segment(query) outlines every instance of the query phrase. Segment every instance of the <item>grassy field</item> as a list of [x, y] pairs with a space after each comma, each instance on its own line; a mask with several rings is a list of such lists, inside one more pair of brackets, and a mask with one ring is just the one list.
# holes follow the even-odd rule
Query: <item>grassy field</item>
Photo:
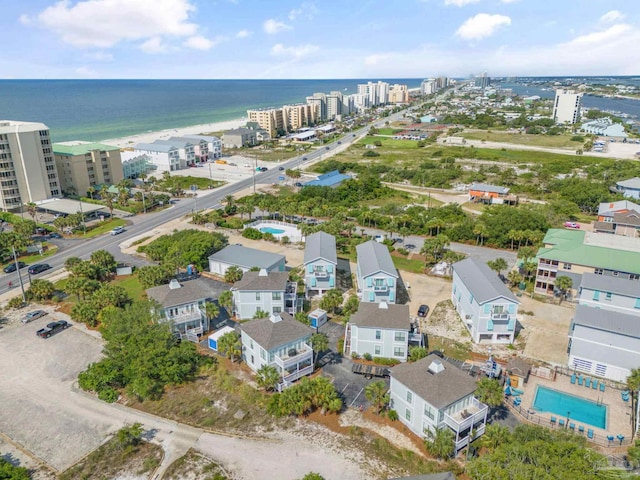
[[464, 344], [448, 338], [435, 336], [436, 335], [428, 335], [427, 346], [429, 351], [436, 350], [443, 352], [447, 356], [462, 361], [468, 360], [471, 350], [469, 344]]
[[120, 226], [125, 226], [127, 222], [123, 219], [117, 218], [110, 218], [112, 219], [101, 222], [96, 226], [92, 228], [87, 230], [86, 234], [80, 233], [76, 234], [75, 237], [84, 238], [82, 239], [93, 238], [102, 235], [108, 232], [114, 228]]
[[146, 297], [145, 291], [143, 287], [139, 281], [137, 275], [128, 275], [118, 276], [113, 279], [110, 283], [120, 286], [126, 290], [128, 295], [135, 301], [140, 300]]
[[534, 135], [519, 133], [489, 131], [477, 131], [473, 132], [464, 132], [456, 134], [467, 139], [494, 142], [554, 148], [565, 148], [574, 151], [583, 146], [585, 140], [579, 141], [571, 140], [572, 135]]
[[225, 184], [225, 182], [213, 180], [213, 181], [209, 178], [202, 177], [186, 176], [172, 176], [172, 181], [179, 186], [182, 190], [189, 190], [192, 185], [196, 185], [200, 189], [208, 189], [211, 184], [214, 188]]
[[424, 261], [415, 259], [410, 259], [396, 256], [392, 254], [392, 260], [395, 266], [399, 270], [406, 271], [420, 274], [424, 273], [425, 265]]
[[378, 130], [378, 134], [381, 135], [394, 135], [404, 130], [400, 129], [390, 128], [379, 128]]

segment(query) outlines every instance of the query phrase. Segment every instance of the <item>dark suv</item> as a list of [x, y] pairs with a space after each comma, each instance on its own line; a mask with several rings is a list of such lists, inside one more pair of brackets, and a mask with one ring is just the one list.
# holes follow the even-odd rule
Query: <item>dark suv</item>
[[45, 263], [41, 264], [35, 264], [31, 266], [28, 270], [29, 274], [38, 274], [52, 268], [49, 264], [43, 264]]
[[420, 305], [417, 314], [420, 317], [426, 317], [429, 311], [429, 307], [426, 305]]
[[[16, 271], [16, 266], [15, 262], [13, 262], [7, 266], [2, 270], [6, 273], [11, 273]], [[18, 263], [19, 269], [23, 269], [26, 265], [24, 262], [20, 261]]]

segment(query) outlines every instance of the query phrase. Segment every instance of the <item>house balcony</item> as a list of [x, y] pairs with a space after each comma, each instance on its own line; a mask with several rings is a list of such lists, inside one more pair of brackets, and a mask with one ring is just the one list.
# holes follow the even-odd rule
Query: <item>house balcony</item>
[[553, 271], [557, 271], [559, 266], [559, 262], [557, 261], [550, 261], [540, 260], [538, 263], [538, 268], [541, 269]]
[[201, 321], [205, 316], [203, 312], [199, 310], [196, 311], [180, 314], [179, 315], [167, 316], [167, 319], [175, 324], [179, 324], [184, 323], [195, 321]]
[[444, 423], [448, 426], [458, 435], [462, 432], [469, 430], [476, 424], [480, 422], [483, 423], [481, 427], [476, 430], [479, 432], [481, 428], [484, 432], [484, 425], [486, 422], [486, 418], [488, 411], [488, 406], [473, 398], [471, 404], [465, 408], [451, 415], [445, 413], [444, 418]]
[[283, 376], [281, 381], [278, 385], [278, 390], [281, 391], [291, 386], [293, 382], [305, 376], [310, 375], [313, 371], [313, 364], [303, 368], [295, 372], [288, 375]]
[[326, 278], [330, 276], [330, 275], [327, 271], [323, 269], [324, 270], [313, 270], [315, 271], [311, 274], [315, 277], [318, 278]]
[[389, 289], [390, 288], [386, 285], [374, 285], [373, 288], [374, 292], [387, 292]]
[[282, 369], [286, 370], [297, 364], [305, 362], [307, 360], [313, 360], [313, 349], [308, 345], [304, 343], [302, 349], [297, 349], [293, 348], [288, 350], [284, 355], [275, 355], [274, 358], [275, 363]]
[[492, 313], [491, 316], [491, 320], [496, 321], [509, 321], [510, 319], [510, 314], [508, 313]]

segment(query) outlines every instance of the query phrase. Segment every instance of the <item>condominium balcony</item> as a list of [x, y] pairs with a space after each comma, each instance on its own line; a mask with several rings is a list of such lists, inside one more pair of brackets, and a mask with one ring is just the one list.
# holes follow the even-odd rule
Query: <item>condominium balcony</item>
[[167, 320], [169, 320], [176, 324], [189, 322], [194, 321], [202, 320], [204, 318], [204, 314], [199, 309], [197, 311], [179, 314], [180, 315], [167, 316]]
[[465, 408], [451, 415], [445, 413], [444, 418], [445, 424], [451, 428], [454, 432], [458, 433], [464, 431], [473, 427], [476, 423], [481, 422], [485, 423], [489, 407], [473, 397], [472, 403]]
[[300, 349], [290, 349], [283, 355], [275, 355], [275, 363], [280, 367], [285, 370], [294, 365], [298, 363], [302, 363], [306, 360], [313, 359], [313, 350], [308, 344], [303, 344], [303, 347]]

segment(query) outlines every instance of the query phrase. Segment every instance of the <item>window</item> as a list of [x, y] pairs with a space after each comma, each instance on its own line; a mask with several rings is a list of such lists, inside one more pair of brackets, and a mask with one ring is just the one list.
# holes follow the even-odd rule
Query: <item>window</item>
[[380, 345], [375, 345], [374, 348], [374, 354], [377, 355], [381, 355], [381, 349]]
[[566, 270], [571, 270], [572, 265], [568, 263], [564, 263], [563, 265], [563, 269]]
[[253, 349], [254, 347], [253, 342], [254, 341], [250, 340], [250, 349], [254, 350]]
[[282, 312], [282, 308], [278, 306], [277, 307], [273, 307], [273, 310], [272, 310], [274, 314], [278, 314]]
[[404, 349], [400, 347], [395, 347], [394, 350], [394, 356], [399, 357], [404, 357], [405, 353]]
[[375, 338], [376, 340], [380, 340], [381, 338], [381, 332], [380, 330], [376, 330], [375, 333]]
[[433, 420], [435, 419], [435, 409], [432, 407], [426, 404], [425, 403], [424, 410], [424, 415]]
[[405, 332], [395, 332], [395, 336], [394, 340], [398, 342], [404, 342], [406, 337], [405, 334]]
[[640, 279], [640, 275], [636, 274], [630, 274], [629, 277], [630, 280], [638, 280]]
[[407, 390], [406, 401], [411, 404], [412, 402], [412, 392]]
[[259, 301], [261, 300], [260, 292], [256, 292], [256, 300]]
[[254, 361], [254, 357], [255, 356], [251, 355], [251, 364], [252, 364], [256, 363]]
[[374, 279], [374, 286], [377, 287], [382, 287], [386, 286], [385, 283], [385, 279]]
[[603, 269], [597, 268], [595, 269], [594, 270], [594, 274], [601, 275], [603, 275]]
[[261, 348], [260, 351], [260, 357], [264, 360], [266, 360], [266, 352], [265, 350]]
[[619, 276], [619, 272], [618, 271], [614, 271], [613, 274], [614, 278], [615, 277]]
[[593, 300], [595, 301], [599, 301], [599, 295], [600, 293], [597, 289], [595, 292], [594, 290], [593, 296]]
[[406, 420], [411, 421], [411, 411], [408, 409], [406, 409], [405, 412], [405, 416]]
[[281, 300], [282, 298], [282, 292], [272, 292], [272, 300]]
[[611, 301], [612, 299], [612, 293], [610, 292], [606, 292], [606, 294], [605, 298], [607, 301]]

